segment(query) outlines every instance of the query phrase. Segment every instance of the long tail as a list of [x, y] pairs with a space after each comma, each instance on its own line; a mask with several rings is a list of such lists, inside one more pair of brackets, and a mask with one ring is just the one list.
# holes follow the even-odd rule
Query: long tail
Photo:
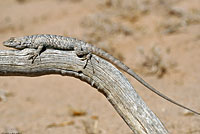
[[153, 92], [160, 96], [161, 97], [174, 104], [178, 106], [188, 110], [198, 115], [200, 115], [200, 113], [195, 111], [191, 109], [176, 102], [163, 94], [157, 90], [149, 84], [146, 82], [134, 72], [130, 69], [126, 71], [126, 72], [132, 76], [142, 84]]
[[178, 103], [166, 96], [157, 90], [156, 89], [146, 82], [132, 70], [127, 66], [119, 60], [114, 57], [101, 49], [95, 47], [95, 46], [91, 46], [93, 47], [90, 47], [92, 52], [105, 59], [112, 63], [121, 69], [126, 72], [133, 77], [139, 82], [147, 88], [159, 96], [172, 103], [178, 106], [188, 110], [198, 115], [200, 115], [200, 113], [193, 110]]

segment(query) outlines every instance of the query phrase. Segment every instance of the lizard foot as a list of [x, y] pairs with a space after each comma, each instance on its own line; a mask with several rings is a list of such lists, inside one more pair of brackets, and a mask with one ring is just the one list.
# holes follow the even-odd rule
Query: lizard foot
[[40, 55], [43, 50], [44, 49], [45, 49], [44, 45], [39, 45], [36, 51], [29, 53], [29, 55], [28, 60], [32, 59], [32, 64], [33, 64], [35, 59], [38, 57], [40, 58], [40, 62], [41, 60]]
[[90, 53], [88, 53], [88, 54], [81, 58], [81, 60], [86, 60], [85, 65], [83, 67], [84, 70], [87, 66], [88, 62], [89, 60], [93, 69], [93, 73], [95, 73], [91, 59], [92, 58], [92, 54]]
[[31, 60], [32, 58], [32, 64], [33, 64], [36, 58], [39, 57], [39, 58], [41, 62], [41, 59], [39, 53], [35, 52], [31, 52], [33, 53], [28, 53], [29, 57], [28, 56], [28, 60]]
[[[80, 47], [82, 46], [77, 46], [76, 48], [75, 46], [75, 51], [77, 56], [81, 58], [81, 60], [86, 60], [85, 65], [83, 67], [84, 70], [87, 66], [89, 59], [91, 64], [91, 65], [93, 69], [93, 73], [95, 73], [93, 65], [91, 60], [92, 56], [92, 53], [88, 51], [85, 50], [85, 51]], [[99, 62], [95, 57], [94, 59], [99, 63]]]

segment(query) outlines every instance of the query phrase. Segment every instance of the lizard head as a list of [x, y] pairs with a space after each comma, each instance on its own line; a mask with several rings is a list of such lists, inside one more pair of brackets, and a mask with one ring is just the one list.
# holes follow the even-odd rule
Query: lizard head
[[19, 38], [13, 37], [12, 37], [6, 41], [3, 42], [3, 45], [7, 47], [10, 47], [18, 49], [22, 49], [26, 47], [26, 43], [24, 42], [27, 42], [23, 40], [25, 39], [18, 37]]

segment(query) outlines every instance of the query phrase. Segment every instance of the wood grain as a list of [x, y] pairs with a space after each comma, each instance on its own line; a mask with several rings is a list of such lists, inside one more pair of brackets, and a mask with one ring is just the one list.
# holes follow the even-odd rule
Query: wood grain
[[0, 76], [20, 76], [35, 77], [43, 75], [54, 74], [59, 74], [65, 76], [70, 76], [75, 77], [87, 83], [96, 88], [100, 92], [104, 94], [108, 101], [112, 104], [115, 109], [127, 124], [133, 132], [135, 134], [166, 134], [168, 133], [166, 129], [159, 119], [155, 115], [146, 105], [139, 95], [136, 92], [125, 76], [114, 66], [110, 63], [99, 57], [93, 54], [91, 61], [89, 61], [85, 69], [82, 68], [86, 62], [77, 56], [74, 51], [64, 51], [48, 49], [41, 54], [40, 58], [37, 58], [33, 64], [28, 60], [28, 53], [33, 52], [33, 49], [25, 49], [23, 50], [0, 50]]

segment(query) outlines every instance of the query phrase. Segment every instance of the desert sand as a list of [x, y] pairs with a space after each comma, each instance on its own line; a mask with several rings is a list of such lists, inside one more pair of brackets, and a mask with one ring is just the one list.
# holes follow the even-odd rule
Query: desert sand
[[[200, 110], [200, 0], [151, 0], [126, 0], [122, 1], [118, 0], [20, 0], [0, 0], [0, 49], [10, 49], [3, 46], [1, 43], [11, 37], [38, 34], [53, 34], [74, 37], [91, 43], [105, 50], [124, 62], [127, 65], [134, 70], [149, 83], [155, 87], [161, 92], [180, 103], [199, 112]], [[0, 133], [10, 132], [13, 131], [24, 134], [59, 134], [63, 133], [70, 134], [131, 134], [131, 131], [104, 96], [91, 86], [75, 78], [56, 75], [47, 75], [39, 77], [22, 77], [14, 76], [0, 77]], [[162, 99], [148, 90], [134, 79], [125, 73], [124, 73], [135, 89], [154, 113], [158, 116], [171, 134], [200, 134], [200, 117], [184, 110]]]

